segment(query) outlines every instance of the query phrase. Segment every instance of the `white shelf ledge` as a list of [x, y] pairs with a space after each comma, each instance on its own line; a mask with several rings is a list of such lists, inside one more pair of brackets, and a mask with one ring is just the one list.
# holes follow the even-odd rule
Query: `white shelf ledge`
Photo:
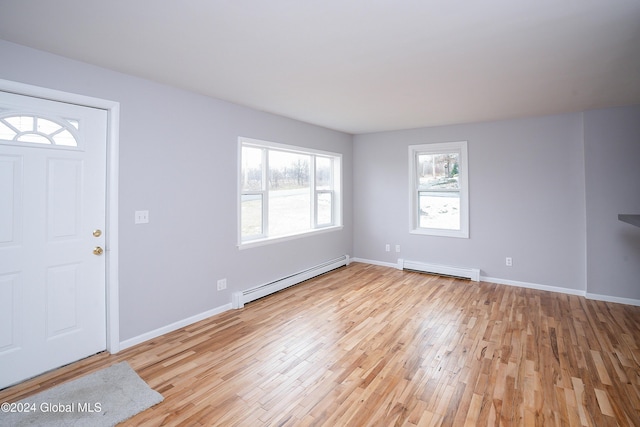
[[619, 220], [635, 226], [640, 227], [640, 215], [636, 214], [619, 214], [618, 217]]

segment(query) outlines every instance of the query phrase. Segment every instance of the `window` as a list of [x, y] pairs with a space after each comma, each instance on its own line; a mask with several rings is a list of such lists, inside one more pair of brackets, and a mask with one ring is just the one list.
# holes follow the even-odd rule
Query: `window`
[[26, 144], [33, 144], [48, 145], [56, 147], [78, 147], [76, 136], [79, 124], [78, 120], [68, 119], [61, 121], [25, 114], [26, 115], [0, 115], [0, 140], [13, 143]]
[[239, 243], [241, 248], [279, 239], [290, 238], [341, 227], [341, 155], [245, 138], [239, 138]]
[[422, 234], [465, 238], [469, 238], [468, 179], [467, 142], [458, 142], [416, 145], [409, 146], [411, 233]]

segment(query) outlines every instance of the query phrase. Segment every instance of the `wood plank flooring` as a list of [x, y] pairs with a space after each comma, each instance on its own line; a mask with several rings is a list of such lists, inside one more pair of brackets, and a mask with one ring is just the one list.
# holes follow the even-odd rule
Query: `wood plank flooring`
[[18, 400], [51, 386], [124, 360], [152, 387], [166, 398], [162, 403], [130, 419], [122, 425], [253, 426], [640, 426], [640, 307], [587, 300], [583, 297], [426, 275], [377, 266], [355, 263], [247, 305], [244, 309], [229, 311], [113, 355], [103, 353], [1, 391], [0, 402]]

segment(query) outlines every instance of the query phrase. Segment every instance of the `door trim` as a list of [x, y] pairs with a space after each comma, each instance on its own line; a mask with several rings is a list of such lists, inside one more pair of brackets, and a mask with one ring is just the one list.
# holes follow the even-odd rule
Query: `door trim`
[[118, 188], [119, 166], [119, 116], [120, 106], [118, 102], [60, 91], [32, 85], [0, 79], [0, 90], [11, 93], [105, 110], [107, 111], [106, 196], [106, 223], [107, 229], [105, 254], [106, 272], [106, 350], [113, 354], [117, 353], [120, 349], [119, 324], [119, 297], [118, 234]]

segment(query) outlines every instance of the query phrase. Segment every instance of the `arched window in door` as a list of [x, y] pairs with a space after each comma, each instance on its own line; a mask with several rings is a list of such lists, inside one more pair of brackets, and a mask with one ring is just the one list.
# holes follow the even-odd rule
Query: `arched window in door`
[[0, 113], [0, 140], [16, 143], [41, 144], [53, 146], [68, 147], [78, 147], [78, 142], [77, 133], [79, 125], [78, 120], [68, 119], [59, 120], [61, 119], [46, 118], [27, 114], [2, 116]]

